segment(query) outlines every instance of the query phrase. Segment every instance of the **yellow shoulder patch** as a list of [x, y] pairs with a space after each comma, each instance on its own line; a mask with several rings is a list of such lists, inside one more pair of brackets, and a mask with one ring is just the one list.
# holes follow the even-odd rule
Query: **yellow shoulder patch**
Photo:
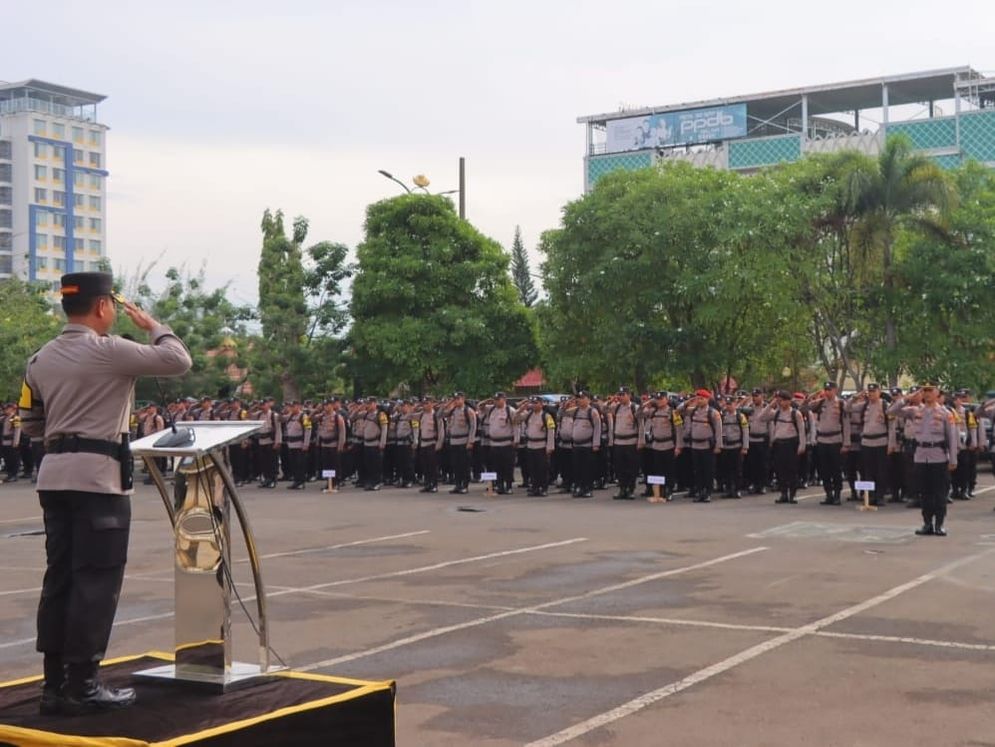
[[244, 409], [240, 411], [239, 415], [239, 419], [242, 420], [246, 420], [248, 417], [248, 412]]
[[420, 422], [416, 419], [412, 419], [410, 422], [412, 428], [417, 430], [420, 426]]
[[545, 415], [546, 423], [546, 429], [555, 429], [555, 423], [551, 415], [547, 414]]
[[22, 380], [21, 394], [18, 402], [18, 406], [20, 409], [29, 410], [33, 408], [33, 394], [32, 390], [25, 380]]
[[683, 424], [683, 418], [678, 412], [674, 411], [672, 418], [673, 424], [679, 426]]
[[12, 422], [12, 427], [16, 429], [17, 428], [21, 425], [21, 419], [19, 416], [15, 415], [12, 417], [11, 424]]
[[302, 424], [305, 429], [312, 428], [312, 422], [309, 416], [304, 415], [302, 420]]
[[746, 426], [748, 425], [748, 421], [745, 415], [741, 413], [739, 415], [739, 422], [740, 426]]
[[386, 414], [382, 412], [380, 412], [378, 416], [378, 422], [382, 425], [386, 424], [388, 423], [388, 419]]

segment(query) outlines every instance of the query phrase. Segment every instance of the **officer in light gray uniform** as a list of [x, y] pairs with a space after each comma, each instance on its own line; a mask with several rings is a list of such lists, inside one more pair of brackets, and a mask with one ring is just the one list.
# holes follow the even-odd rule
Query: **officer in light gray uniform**
[[463, 392], [455, 392], [453, 399], [445, 409], [446, 431], [448, 435], [452, 468], [454, 474], [455, 486], [450, 492], [457, 494], [467, 494], [470, 477], [470, 458], [477, 433], [477, 414], [465, 401]]
[[313, 426], [309, 416], [303, 412], [300, 402], [295, 401], [290, 403], [290, 412], [285, 425], [285, 435], [284, 440], [288, 449], [288, 461], [293, 482], [289, 489], [301, 490], [305, 489], [306, 471], [306, 464], [305, 457], [310, 446], [311, 435]]
[[273, 410], [274, 399], [270, 397], [263, 401], [260, 419], [263, 423], [262, 430], [258, 433], [259, 459], [259, 471], [262, 478], [259, 487], [271, 489], [276, 487], [277, 471], [277, 456], [281, 448], [283, 440], [283, 429], [279, 414]]
[[935, 382], [925, 382], [919, 391], [909, 397], [898, 397], [888, 409], [888, 413], [906, 419], [906, 433], [915, 440], [914, 468], [916, 481], [920, 485], [924, 526], [915, 533], [921, 536], [929, 535], [946, 536], [943, 526], [946, 513], [946, 493], [948, 482], [948, 472], [953, 472], [957, 467], [957, 450], [959, 438], [954, 416], [938, 402], [938, 389]]
[[435, 409], [435, 400], [431, 397], [426, 397], [421, 410], [416, 416], [418, 455], [424, 485], [419, 492], [434, 493], [438, 492], [438, 456], [443, 446], [445, 435], [445, 423], [439, 416]]
[[816, 459], [825, 494], [822, 505], [841, 505], [843, 456], [849, 449], [851, 444], [851, 418], [844, 402], [838, 397], [836, 381], [826, 381], [821, 392], [814, 397], [808, 406], [811, 413], [815, 416], [816, 448]]
[[876, 383], [869, 383], [867, 390], [850, 399], [847, 404], [847, 412], [858, 413], [862, 429], [860, 434], [861, 450], [860, 470], [863, 480], [876, 483], [871, 495], [871, 503], [876, 506], [883, 506], [888, 485], [888, 452], [895, 442], [894, 416], [889, 416], [886, 411], [886, 403], [881, 399], [880, 386]]
[[714, 483], [716, 456], [722, 451], [723, 443], [721, 417], [718, 411], [711, 404], [711, 393], [707, 390], [701, 389], [696, 391], [695, 396], [687, 402], [684, 416], [685, 440], [690, 441], [693, 464], [695, 488], [694, 502], [710, 503]]
[[[43, 713], [81, 714], [129, 706], [135, 700], [135, 690], [107, 688], [98, 679], [98, 668], [106, 650], [124, 574], [131, 518], [132, 468], [128, 437], [135, 382], [141, 375], [180, 376], [193, 365], [188, 351], [170, 329], [114, 292], [110, 273], [71, 273], [61, 277], [62, 306], [69, 320], [59, 337], [46, 344], [28, 360], [19, 405], [23, 426], [30, 437], [43, 434], [47, 451], [36, 482], [45, 523], [47, 564], [38, 611], [38, 650], [44, 653], [44, 684], [40, 708]], [[108, 334], [115, 321], [118, 302], [138, 328], [149, 332], [149, 346]]]
[[544, 411], [544, 401], [538, 397], [532, 397], [517, 410], [515, 416], [516, 421], [522, 424], [527, 453], [529, 484], [528, 496], [542, 497], [547, 495], [549, 476], [549, 460], [554, 450], [555, 434], [555, 422], [552, 416]]
[[397, 424], [395, 434], [396, 438], [394, 458], [394, 466], [397, 476], [398, 488], [410, 488], [414, 483], [414, 451], [416, 447], [418, 422], [414, 417], [412, 411], [412, 402], [404, 399], [398, 407]]
[[619, 486], [619, 493], [612, 497], [618, 500], [634, 500], [639, 463], [638, 452], [643, 446], [641, 435], [642, 424], [639, 415], [639, 408], [631, 400], [631, 390], [624, 386], [619, 388], [618, 394], [607, 404], [608, 436], [608, 445], [612, 452], [613, 462]]
[[573, 498], [592, 498], [595, 462], [595, 454], [600, 451], [602, 426], [602, 419], [599, 411], [592, 406], [589, 392], [581, 391], [578, 395], [578, 405], [570, 411], [572, 418], [571, 444], [572, 448], [574, 485]]
[[[650, 453], [650, 461], [649, 474], [665, 477], [664, 496], [668, 501], [672, 499], [676, 477], [675, 458], [680, 455], [684, 447], [684, 431], [682, 418], [670, 405], [667, 392], [657, 392], [641, 410], [640, 418], [644, 426], [641, 430], [641, 437], [644, 446], [648, 446]], [[652, 489], [647, 485], [647, 496], [652, 494]]]
[[496, 392], [492, 403], [485, 408], [481, 408], [481, 424], [487, 428], [487, 438], [489, 442], [489, 461], [497, 475], [496, 493], [501, 494], [509, 494], [513, 493], [515, 455], [519, 438], [519, 430], [514, 419], [514, 413], [509, 405], [504, 392]]

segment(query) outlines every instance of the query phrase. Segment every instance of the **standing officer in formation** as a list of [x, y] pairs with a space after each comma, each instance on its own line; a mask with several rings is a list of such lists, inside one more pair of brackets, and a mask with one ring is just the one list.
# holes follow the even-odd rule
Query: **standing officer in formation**
[[436, 412], [434, 398], [426, 396], [420, 412], [416, 413], [418, 453], [418, 457], [420, 468], [424, 481], [424, 486], [420, 492], [433, 493], [438, 492], [438, 482], [439, 472], [438, 455], [444, 443], [445, 435], [445, 423]]
[[581, 390], [578, 394], [576, 405], [569, 410], [572, 427], [570, 438], [573, 461], [573, 475], [574, 483], [573, 498], [589, 498], [593, 496], [596, 460], [601, 448], [602, 420], [600, 412], [592, 406], [591, 397], [588, 392]]
[[877, 506], [884, 506], [887, 491], [888, 471], [888, 452], [895, 444], [894, 417], [887, 414], [885, 403], [882, 399], [879, 384], [870, 382], [865, 390], [852, 397], [847, 403], [847, 412], [858, 414], [858, 422], [862, 425], [859, 433], [860, 451], [860, 473], [863, 480], [875, 482], [875, 489], [872, 493], [871, 504]]
[[639, 451], [642, 447], [642, 440], [640, 436], [642, 429], [642, 421], [639, 415], [639, 408], [631, 401], [631, 392], [628, 387], [621, 387], [615, 397], [608, 401], [608, 445], [611, 450], [614, 467], [620, 490], [613, 499], [634, 500], [639, 466]]
[[763, 419], [763, 414], [765, 407], [763, 390], [759, 388], [754, 388], [751, 393], [751, 399], [747, 414], [749, 426], [749, 448], [746, 460], [746, 467], [747, 479], [752, 493], [760, 495], [765, 494], [768, 475], [770, 436], [771, 427], [769, 422]]
[[455, 486], [450, 492], [457, 494], [467, 494], [470, 480], [470, 460], [477, 433], [477, 414], [466, 402], [463, 392], [456, 392], [450, 404], [444, 409], [443, 414], [446, 421], [446, 431], [449, 441], [451, 464]]
[[489, 464], [497, 474], [496, 493], [503, 495], [513, 493], [515, 456], [519, 439], [519, 428], [515, 422], [513, 409], [508, 405], [505, 392], [497, 392], [492, 400], [479, 403], [481, 426], [486, 429], [489, 444], [487, 458]]
[[258, 433], [259, 458], [262, 481], [259, 487], [272, 489], [276, 487], [277, 477], [277, 457], [282, 445], [283, 433], [282, 424], [279, 416], [272, 408], [274, 398], [266, 398], [262, 404], [259, 419], [263, 421], [262, 429]]
[[919, 486], [924, 524], [915, 534], [922, 536], [929, 535], [947, 536], [943, 526], [946, 514], [946, 497], [948, 477], [957, 467], [957, 453], [959, 438], [954, 415], [939, 403], [938, 388], [934, 382], [927, 382], [914, 394], [909, 397], [898, 397], [888, 409], [888, 413], [906, 419], [906, 431], [915, 441], [915, 479]]
[[285, 425], [284, 438], [288, 451], [288, 463], [293, 482], [289, 489], [301, 490], [305, 489], [306, 475], [306, 455], [310, 446], [312, 423], [309, 416], [303, 413], [301, 403], [293, 400], [290, 404], [290, 412]]
[[721, 419], [722, 425], [722, 447], [718, 463], [718, 481], [725, 498], [741, 498], [740, 484], [742, 477], [742, 468], [744, 457], [748, 454], [749, 444], [749, 425], [746, 415], [741, 412], [739, 407], [742, 403], [730, 395], [725, 395], [722, 401]]
[[843, 401], [838, 398], [836, 381], [826, 381], [821, 392], [811, 399], [809, 407], [815, 418], [816, 448], [816, 458], [825, 495], [821, 505], [841, 505], [843, 456], [849, 450], [851, 443], [851, 421]]
[[[107, 688], [99, 681], [98, 668], [106, 650], [117, 606], [126, 561], [131, 516], [132, 466], [128, 437], [135, 382], [141, 375], [180, 376], [193, 365], [188, 351], [170, 329], [114, 292], [110, 273], [70, 273], [61, 277], [62, 306], [68, 320], [60, 336], [46, 344], [28, 360], [19, 406], [26, 433], [44, 435], [47, 454], [38, 475], [38, 490], [45, 521], [47, 566], [38, 611], [38, 650], [44, 654], [44, 683], [40, 708], [46, 714], [60, 712], [72, 715], [125, 707], [135, 702], [135, 690]], [[149, 346], [108, 334], [115, 321], [118, 302], [137, 327], [149, 333]]]
[[528, 495], [535, 497], [546, 496], [549, 482], [549, 463], [555, 447], [555, 422], [552, 416], [545, 412], [542, 398], [532, 397], [522, 404], [514, 418], [523, 425], [523, 436], [527, 451], [529, 484]]
[[377, 491], [381, 489], [382, 483], [383, 457], [387, 441], [389, 421], [387, 414], [380, 409], [377, 397], [369, 397], [358, 423], [360, 436], [362, 440], [362, 456], [363, 474], [365, 478], [364, 488], [368, 491]]
[[345, 448], [347, 431], [345, 421], [340, 411], [340, 403], [338, 397], [333, 397], [323, 403], [323, 411], [318, 419], [317, 428], [317, 435], [320, 459], [320, 467], [321, 471], [332, 470], [336, 472], [335, 481], [342, 479], [341, 455]]
[[3, 409], [3, 416], [0, 420], [0, 456], [2, 456], [7, 473], [4, 483], [12, 483], [18, 481], [18, 472], [20, 468], [20, 459], [19, 446], [22, 432], [21, 419], [17, 412], [17, 406], [13, 403], [9, 403]]
[[716, 456], [721, 453], [723, 447], [721, 415], [710, 403], [712, 394], [706, 389], [699, 389], [691, 399], [687, 402], [683, 418], [686, 431], [686, 440], [690, 441], [694, 476], [695, 502], [710, 503], [714, 481]]
[[805, 445], [803, 440], [806, 433], [804, 419], [800, 410], [792, 407], [792, 393], [783, 390], [777, 393], [777, 399], [764, 411], [764, 418], [772, 424], [772, 461], [781, 496], [775, 502], [792, 504], [796, 503], [798, 457], [804, 453]]

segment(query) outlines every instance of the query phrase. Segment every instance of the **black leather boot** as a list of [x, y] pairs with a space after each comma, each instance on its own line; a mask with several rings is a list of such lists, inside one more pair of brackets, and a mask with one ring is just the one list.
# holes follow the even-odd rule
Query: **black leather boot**
[[60, 655], [45, 654], [44, 659], [44, 679], [39, 707], [40, 715], [54, 715], [60, 713], [62, 709], [65, 674], [64, 665]]
[[75, 663], [68, 666], [68, 675], [62, 705], [62, 713], [75, 716], [98, 712], [121, 709], [132, 705], [137, 700], [134, 688], [111, 688], [102, 684], [97, 675], [97, 662], [81, 664]]
[[934, 534], [934, 529], [932, 524], [927, 522], [928, 523], [924, 523], [923, 527], [915, 531], [915, 534], [921, 536], [928, 536]]

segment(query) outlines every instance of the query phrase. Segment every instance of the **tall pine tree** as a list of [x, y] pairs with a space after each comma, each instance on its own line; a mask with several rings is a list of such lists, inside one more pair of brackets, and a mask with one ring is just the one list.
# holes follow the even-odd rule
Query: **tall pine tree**
[[522, 240], [520, 227], [516, 226], [512, 247], [510, 268], [513, 282], [517, 289], [522, 303], [527, 307], [531, 307], [537, 299], [538, 294], [532, 279], [528, 257]]

